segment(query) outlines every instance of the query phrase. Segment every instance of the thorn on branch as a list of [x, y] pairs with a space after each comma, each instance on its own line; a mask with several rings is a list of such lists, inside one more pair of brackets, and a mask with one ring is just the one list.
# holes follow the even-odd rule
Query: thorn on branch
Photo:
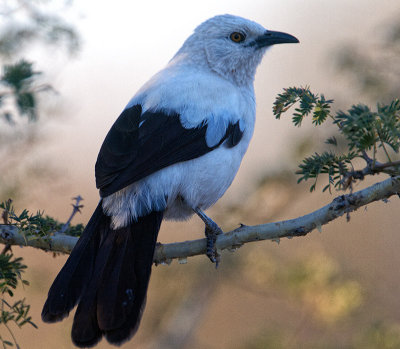
[[233, 253], [234, 252], [238, 250], [239, 248], [243, 246], [243, 244], [241, 243], [237, 244], [233, 244], [229, 249], [228, 247], [228, 251]]

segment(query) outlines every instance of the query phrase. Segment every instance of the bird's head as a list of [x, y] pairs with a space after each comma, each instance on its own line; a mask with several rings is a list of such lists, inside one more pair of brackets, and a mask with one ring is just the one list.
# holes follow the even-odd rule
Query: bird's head
[[247, 85], [253, 82], [256, 70], [267, 48], [273, 45], [283, 43], [299, 43], [298, 39], [291, 35], [285, 33], [267, 30], [259, 24], [241, 17], [230, 15], [220, 15], [209, 19], [198, 26], [193, 33], [186, 41], [176, 56], [184, 59], [188, 59], [199, 65], [207, 65], [210, 69], [237, 84], [242, 85]]

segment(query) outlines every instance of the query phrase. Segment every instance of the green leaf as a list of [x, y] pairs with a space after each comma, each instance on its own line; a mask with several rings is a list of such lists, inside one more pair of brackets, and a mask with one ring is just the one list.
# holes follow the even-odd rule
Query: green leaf
[[21, 92], [17, 93], [17, 105], [20, 113], [22, 114], [26, 114], [29, 116], [30, 120], [36, 120], [37, 116], [36, 115], [36, 103], [34, 94], [30, 92]]
[[[328, 174], [329, 185], [323, 188], [323, 191], [330, 190], [330, 186], [333, 185], [340, 188], [342, 185], [342, 180], [343, 178], [349, 170], [347, 165], [357, 156], [356, 153], [352, 152], [342, 155], [338, 155], [331, 152], [325, 152], [321, 154], [316, 153], [312, 156], [308, 157], [299, 165], [299, 169], [296, 173], [301, 176], [298, 182], [312, 178], [317, 179], [320, 174]], [[315, 190], [315, 183], [311, 186], [310, 191]]]
[[0, 81], [18, 91], [31, 85], [33, 76], [40, 74], [39, 72], [35, 72], [32, 67], [33, 65], [32, 63], [25, 60], [21, 60], [15, 64], [5, 65], [3, 69], [3, 75]]
[[[335, 154], [331, 152], [316, 153], [302, 161], [296, 173], [300, 175], [298, 182], [315, 179], [310, 188], [311, 192], [315, 190], [317, 180], [320, 175], [327, 174], [328, 184], [323, 187], [323, 191], [331, 190], [332, 186], [338, 189], [346, 188], [355, 180], [362, 180], [366, 175], [384, 172], [391, 175], [400, 174], [399, 166], [392, 165], [393, 162], [387, 149], [388, 146], [396, 153], [400, 153], [400, 102], [397, 98], [388, 104], [378, 104], [376, 111], [363, 104], [352, 105], [347, 111], [339, 111], [332, 115], [331, 110], [333, 100], [324, 98], [325, 96], [312, 93], [308, 87], [303, 88], [289, 87], [278, 95], [274, 103], [273, 111], [276, 118], [280, 118], [282, 114], [286, 112], [295, 105], [292, 120], [295, 126], [300, 126], [304, 118], [312, 113], [312, 123], [317, 126], [325, 122], [330, 117], [344, 139], [342, 142], [344, 150], [343, 154]], [[367, 163], [367, 168], [360, 170], [355, 170], [352, 162], [356, 157], [364, 159]], [[336, 146], [338, 145], [336, 137], [332, 136], [325, 141], [326, 144]], [[384, 149], [382, 153], [386, 158], [386, 164], [376, 158], [382, 154], [376, 151], [380, 148]]]
[[333, 136], [329, 138], [325, 141], [325, 143], [330, 145], [337, 146], [337, 140], [335, 136]]
[[295, 112], [293, 114], [292, 120], [295, 126], [300, 126], [304, 118], [312, 113], [313, 117], [313, 122], [316, 126], [322, 124], [330, 114], [330, 106], [333, 102], [333, 100], [326, 100], [324, 95], [319, 96], [312, 93], [308, 87], [301, 88], [291, 87], [283, 90], [285, 91], [278, 95], [274, 103], [273, 109], [273, 113], [278, 120], [284, 112], [285, 113], [298, 102], [299, 106], [295, 108]]
[[323, 94], [322, 94], [319, 100], [316, 101], [313, 112], [313, 123], [316, 125], [320, 125], [324, 122], [325, 122], [327, 118], [330, 114], [331, 109], [330, 111], [331, 106], [329, 105], [333, 103], [333, 100], [326, 100]]

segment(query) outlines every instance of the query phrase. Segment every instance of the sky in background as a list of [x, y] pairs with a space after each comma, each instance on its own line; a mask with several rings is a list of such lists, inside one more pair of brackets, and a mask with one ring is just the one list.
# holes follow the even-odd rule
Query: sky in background
[[[289, 163], [294, 139], [303, 132], [291, 126], [289, 118], [278, 121], [272, 116], [272, 106], [275, 96], [285, 87], [310, 85], [313, 91], [322, 93], [337, 100], [344, 100], [355, 93], [342, 86], [334, 68], [334, 54], [343, 43], [352, 43], [372, 49], [383, 31], [384, 23], [391, 20], [400, 10], [399, 0], [374, 1], [368, 0], [347, 1], [307, 0], [235, 1], [149, 1], [131, 2], [118, 0], [113, 2], [101, 1], [74, 2], [64, 12], [63, 16], [74, 24], [82, 39], [82, 49], [72, 58], [55, 51], [51, 52], [39, 50], [33, 54], [38, 56], [38, 69], [46, 72], [51, 82], [60, 94], [55, 100], [44, 106], [49, 114], [58, 113], [64, 116], [44, 125], [44, 132], [50, 131], [58, 136], [50, 148], [47, 142], [40, 151], [41, 156], [57, 157], [64, 167], [62, 172], [75, 184], [64, 192], [69, 196], [72, 191], [94, 199], [98, 196], [94, 183], [94, 165], [99, 148], [110, 127], [131, 97], [151, 76], [164, 67], [197, 25], [213, 15], [228, 13], [252, 19], [269, 29], [288, 32], [299, 38], [300, 45], [276, 45], [268, 52], [258, 70], [255, 83], [258, 109], [255, 134], [238, 176], [227, 196], [249, 189], [256, 178], [269, 169], [279, 167], [282, 162]], [[359, 101], [347, 99], [348, 103]], [[316, 128], [315, 137], [320, 133]]]

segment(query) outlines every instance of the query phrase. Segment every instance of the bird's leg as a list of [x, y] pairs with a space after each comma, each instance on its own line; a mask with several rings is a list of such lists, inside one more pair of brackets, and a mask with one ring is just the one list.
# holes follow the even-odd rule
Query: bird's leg
[[198, 208], [192, 209], [200, 218], [205, 224], [205, 234], [207, 242], [207, 247], [206, 254], [209, 259], [218, 267], [220, 260], [220, 256], [215, 246], [217, 235], [223, 234], [223, 232], [219, 226], [201, 210]]

